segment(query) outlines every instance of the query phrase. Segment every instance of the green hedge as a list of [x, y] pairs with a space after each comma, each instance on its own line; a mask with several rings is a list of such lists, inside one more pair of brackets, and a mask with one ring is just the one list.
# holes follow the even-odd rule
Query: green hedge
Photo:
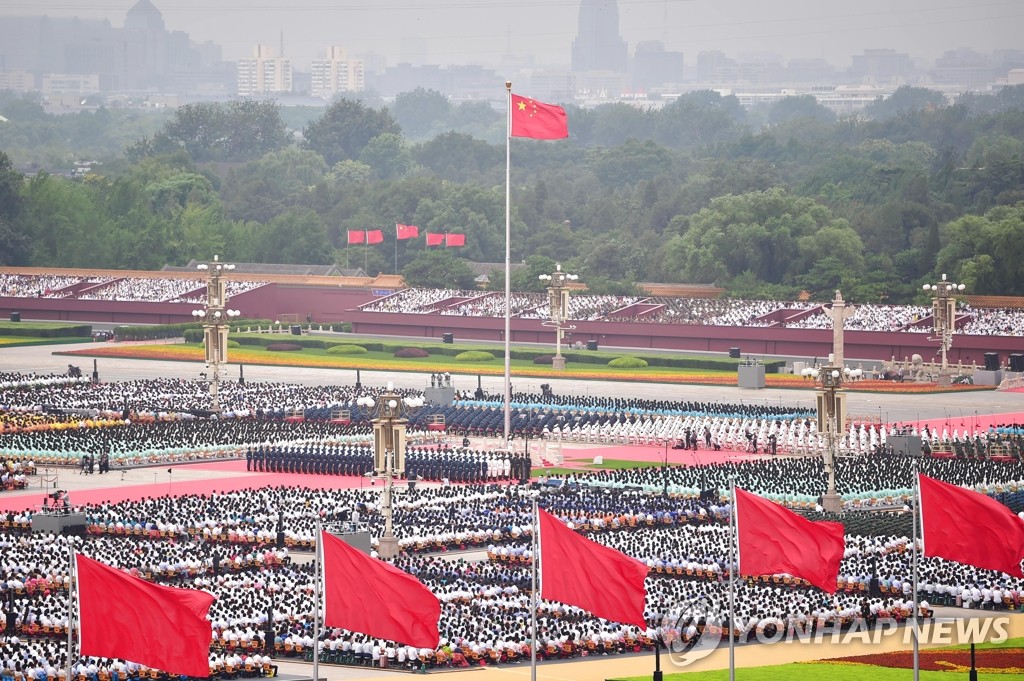
[[624, 368], [629, 369], [644, 368], [648, 367], [648, 362], [640, 358], [629, 356], [625, 356], [612, 359], [606, 365], [612, 368]]
[[496, 357], [490, 352], [475, 350], [470, 350], [457, 354], [454, 359], [457, 361], [468, 362], [484, 362], [493, 361]]
[[357, 345], [335, 345], [327, 348], [327, 353], [333, 355], [346, 355], [365, 354], [369, 351], [364, 347]]
[[[479, 351], [482, 346], [433, 343], [428, 342], [414, 343], [404, 339], [395, 341], [360, 339], [358, 344], [370, 352], [382, 352], [392, 354], [406, 348], [415, 347], [423, 349], [432, 355], [455, 357], [467, 351]], [[714, 358], [682, 357], [669, 354], [644, 355], [633, 354], [647, 362], [650, 367], [667, 367], [698, 370], [737, 371], [740, 360], [725, 358]], [[353, 339], [340, 340], [328, 337], [292, 336], [287, 334], [243, 334], [232, 334], [242, 345], [261, 346], [287, 339], [306, 348], [327, 349], [339, 345], [352, 345]], [[580, 351], [571, 350], [562, 352], [568, 363], [605, 365], [622, 354], [603, 351]], [[512, 359], [532, 361], [537, 357], [551, 354], [550, 349], [513, 348], [510, 353]], [[779, 368], [785, 366], [785, 361], [781, 360], [764, 361], [766, 373], [778, 373]], [[504, 357], [503, 348], [489, 346], [487, 350], [495, 359]]]
[[[184, 337], [186, 342], [197, 343], [202, 342], [203, 332], [202, 322], [188, 322], [186, 323], [139, 326], [119, 326], [114, 329], [115, 340], [121, 341], [162, 339]], [[240, 319], [227, 324], [231, 331], [261, 324], [270, 324], [270, 320], [257, 320]]]
[[92, 325], [61, 324], [41, 322], [15, 322], [5, 321], [0, 323], [0, 336], [10, 337], [17, 336], [24, 336], [40, 338], [59, 338], [82, 337], [91, 338], [92, 330]]

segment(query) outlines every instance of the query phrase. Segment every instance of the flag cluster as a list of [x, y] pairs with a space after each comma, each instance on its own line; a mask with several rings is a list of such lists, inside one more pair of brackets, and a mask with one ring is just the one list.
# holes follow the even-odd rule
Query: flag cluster
[[[430, 247], [443, 245], [447, 247], [458, 247], [465, 246], [466, 237], [464, 233], [428, 233], [426, 235], [426, 245]], [[351, 245], [362, 244], [378, 244], [384, 241], [383, 230], [347, 230], [347, 244]], [[419, 227], [414, 225], [407, 225], [396, 223], [396, 241], [407, 240], [419, 237]]]

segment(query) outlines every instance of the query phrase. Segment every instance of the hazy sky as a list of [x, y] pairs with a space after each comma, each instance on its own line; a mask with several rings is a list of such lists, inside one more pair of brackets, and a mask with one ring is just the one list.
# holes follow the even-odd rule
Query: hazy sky
[[[168, 29], [188, 32], [194, 40], [222, 43], [227, 60], [249, 55], [255, 43], [271, 44], [277, 51], [283, 30], [285, 53], [301, 68], [331, 43], [357, 53], [373, 52], [384, 55], [392, 65], [418, 43], [428, 63], [481, 63], [497, 67], [503, 54], [531, 55], [538, 65], [564, 66], [569, 64], [571, 43], [576, 34], [579, 0], [151, 0], [163, 14]], [[755, 53], [775, 53], [784, 58], [821, 57], [840, 67], [848, 66], [850, 56], [868, 48], [895, 48], [927, 63], [947, 50], [967, 46], [986, 53], [998, 48], [1024, 48], [1024, 0], [739, 0], [618, 0], [621, 33], [632, 51], [639, 40], [664, 40], [668, 49], [684, 51], [686, 64], [693, 66], [699, 51], [718, 49], [733, 57]], [[34, 15], [108, 17], [115, 26], [123, 25], [125, 13], [136, 0], [0, 0], [0, 22], [5, 15]]]

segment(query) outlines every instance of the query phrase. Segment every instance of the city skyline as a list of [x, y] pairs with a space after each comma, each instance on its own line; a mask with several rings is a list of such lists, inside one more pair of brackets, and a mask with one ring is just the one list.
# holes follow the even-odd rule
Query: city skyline
[[[377, 53], [390, 65], [406, 62], [425, 64], [481, 64], [492, 67], [528, 63], [538, 67], [568, 68], [579, 21], [580, 0], [440, 0], [341, 0], [299, 0], [291, 4], [278, 0], [150, 0], [162, 14], [168, 30], [187, 32], [193, 41], [222, 44], [224, 59], [232, 61], [251, 56], [254, 46], [264, 43], [279, 53], [283, 35], [284, 53], [298, 69], [309, 70], [312, 61], [336, 44], [356, 55]], [[835, 0], [779, 0], [775, 2], [688, 0], [618, 0], [620, 34], [634, 55], [638, 42], [654, 40], [663, 42], [666, 49], [685, 53], [687, 69], [693, 69], [698, 53], [717, 50], [739, 59], [771, 54], [782, 60], [822, 58], [840, 69], [849, 67], [853, 56], [867, 49], [891, 48], [909, 54], [916, 62], [929, 63], [949, 50], [965, 47], [987, 54], [999, 49], [1017, 49], [1024, 24], [1024, 6], [1012, 0], [968, 4], [958, 0], [937, 4], [928, 0], [904, 0], [896, 7], [884, 0], [862, 0], [855, 11]], [[138, 0], [108, 0], [85, 7], [68, 0], [0, 0], [0, 18], [14, 16], [107, 18], [113, 26], [122, 26], [127, 12]]]

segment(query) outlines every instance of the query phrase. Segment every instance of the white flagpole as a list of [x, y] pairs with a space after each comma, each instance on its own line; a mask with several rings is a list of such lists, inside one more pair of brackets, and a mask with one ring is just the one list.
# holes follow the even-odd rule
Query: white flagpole
[[75, 552], [73, 544], [73, 538], [69, 537], [68, 541], [69, 559], [68, 607], [67, 664], [66, 677], [69, 681], [74, 678], [72, 674], [73, 658], [72, 654], [73, 648], [73, 633], [75, 626], [74, 606], [78, 598], [77, 575], [75, 568]]
[[537, 675], [537, 647], [538, 643], [537, 628], [537, 619], [536, 615], [539, 601], [538, 596], [539, 531], [538, 503], [535, 497], [533, 503], [533, 528], [531, 544], [532, 548], [532, 564], [531, 581], [532, 585], [531, 600], [531, 681], [536, 681]]
[[919, 681], [920, 672], [919, 657], [919, 639], [920, 633], [918, 611], [918, 583], [919, 579], [918, 570], [919, 566], [917, 540], [918, 534], [917, 529], [920, 510], [920, 479], [916, 460], [913, 466], [915, 492], [914, 499], [914, 506], [912, 510], [912, 539], [913, 543], [912, 550], [912, 590], [913, 608], [912, 612], [913, 642], [913, 681]]
[[319, 672], [319, 643], [320, 629], [319, 625], [321, 614], [321, 592], [322, 582], [324, 578], [321, 521], [318, 513], [316, 520], [316, 534], [315, 538], [316, 546], [315, 556], [316, 564], [316, 571], [314, 587], [313, 644], [313, 681], [320, 681]]
[[511, 398], [510, 359], [510, 298], [511, 258], [510, 252], [511, 230], [511, 183], [510, 179], [511, 119], [512, 112], [511, 99], [511, 81], [506, 81], [507, 107], [506, 169], [505, 244], [505, 275], [504, 338], [504, 378], [503, 395], [504, 423], [503, 432], [504, 440], [503, 447], [508, 448], [510, 430], [510, 402]]
[[735, 628], [735, 580], [738, 569], [738, 530], [736, 485], [734, 480], [732, 486], [731, 527], [730, 561], [729, 582], [729, 608], [728, 625], [729, 677], [730, 681], [735, 681], [735, 638], [734, 634]]

